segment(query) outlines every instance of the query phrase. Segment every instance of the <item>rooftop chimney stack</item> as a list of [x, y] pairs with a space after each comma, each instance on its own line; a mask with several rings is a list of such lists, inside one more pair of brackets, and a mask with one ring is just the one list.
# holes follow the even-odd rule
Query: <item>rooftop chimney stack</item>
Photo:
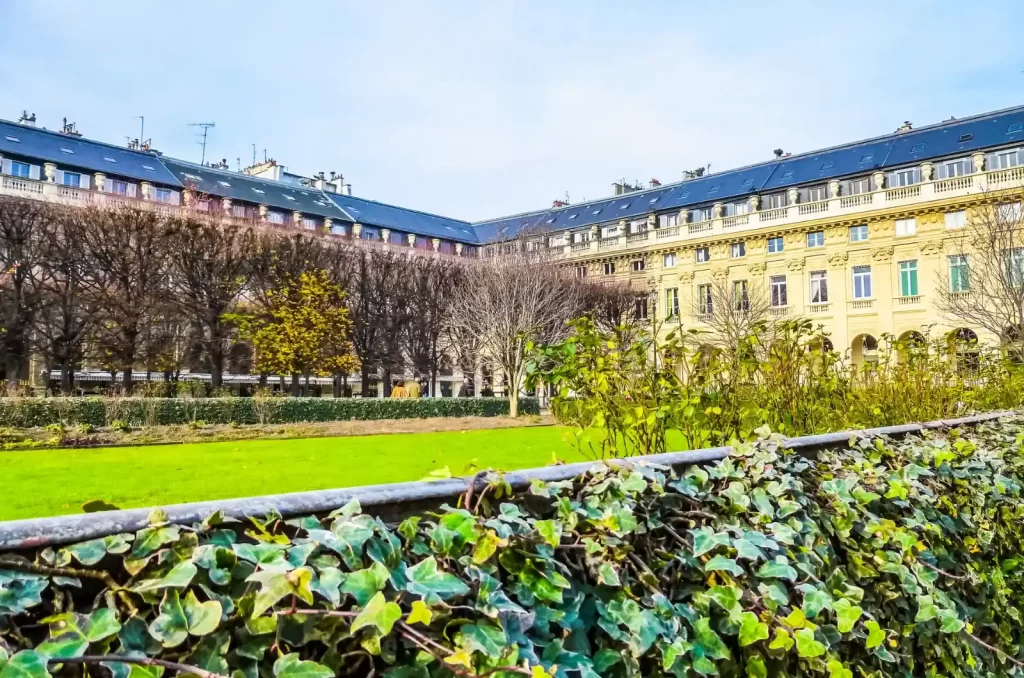
[[903, 125], [896, 129], [896, 133], [903, 133], [908, 132], [912, 130], [912, 123], [909, 121], [904, 121]]
[[661, 181], [655, 178], [650, 179], [650, 184], [651, 188], [661, 187]]
[[21, 124], [32, 127], [36, 126], [36, 113], [28, 114], [27, 110], [23, 110], [22, 114], [18, 121], [19, 124]]
[[777, 149], [774, 149], [773, 153], [776, 158], [780, 158], [783, 157], [784, 153], [783, 149], [779, 148], [775, 148]]

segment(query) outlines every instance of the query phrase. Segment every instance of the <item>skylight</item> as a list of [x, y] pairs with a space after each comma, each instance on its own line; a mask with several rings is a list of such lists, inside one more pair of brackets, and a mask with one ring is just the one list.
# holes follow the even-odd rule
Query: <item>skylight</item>
[[1007, 134], [1011, 134], [1018, 133], [1024, 130], [1024, 123], [1015, 123], [1010, 125], [1007, 129]]
[[74, 152], [72, 149], [61, 147], [61, 152], [67, 154], [74, 154]]
[[554, 223], [555, 219], [553, 218], [549, 218], [546, 223], [550, 224]]
[[714, 184], [716, 185], [712, 185], [708, 191], [709, 194], [717, 192], [721, 187], [721, 184]]
[[911, 153], [916, 153], [924, 150], [924, 149], [926, 145], [925, 143], [921, 143], [914, 145], [911, 149]]
[[824, 163], [821, 167], [822, 171], [833, 167], [835, 163], [833, 162], [835, 161], [829, 161]]
[[155, 168], [149, 165], [143, 165], [143, 168], [146, 170], [151, 171], [155, 171]]
[[862, 157], [860, 161], [862, 163], [870, 162], [873, 158], [873, 154], [867, 154]]
[[221, 185], [225, 187], [230, 187], [231, 185], [229, 182], [221, 180], [220, 180], [217, 182]]
[[116, 161], [114, 158], [106, 156], [104, 156], [103, 159], [108, 162], [112, 163], [116, 163]]
[[752, 186], [754, 182], [754, 178], [749, 178], [744, 181], [742, 185], [745, 186]]
[[689, 197], [690, 193], [688, 192], [681, 194], [678, 199], [685, 199]]
[[620, 206], [620, 209], [626, 209], [629, 207], [630, 203], [628, 201]]
[[570, 220], [575, 219], [577, 218], [578, 214], [579, 213], [575, 213], [569, 216], [569, 218]]
[[295, 201], [295, 198], [291, 196], [287, 195], [284, 195], [283, 197], [288, 200], [293, 201]]
[[189, 179], [196, 181], [201, 181], [202, 179], [201, 177], [193, 174], [187, 173], [183, 173], [183, 176]]
[[5, 138], [7, 140], [16, 143], [20, 143], [20, 139], [16, 137], [7, 135]]
[[787, 170], [782, 176], [783, 179], [789, 178], [793, 176], [794, 172], [794, 170]]
[[973, 135], [972, 133], [968, 133], [966, 134], [960, 135], [958, 142], [962, 143], [963, 142], [969, 141], [973, 139]]
[[655, 198], [651, 198], [649, 201], [650, 204], [656, 203], [660, 198], [658, 197], [653, 197]]
[[601, 211], [601, 209], [600, 208], [595, 210], [591, 213], [594, 215], [599, 215]]
[[261, 195], [265, 195], [265, 191], [261, 189], [253, 187], [252, 190], [257, 193]]

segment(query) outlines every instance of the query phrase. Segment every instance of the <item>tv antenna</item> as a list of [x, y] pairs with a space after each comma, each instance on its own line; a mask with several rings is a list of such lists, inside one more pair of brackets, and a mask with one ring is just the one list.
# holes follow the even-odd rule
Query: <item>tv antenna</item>
[[205, 165], [205, 152], [209, 128], [210, 129], [215, 127], [215, 123], [211, 122], [207, 123], [203, 122], [204, 123], [189, 123], [188, 126], [193, 126], [202, 128], [202, 136], [201, 141], [198, 141], [202, 148], [201, 165]]

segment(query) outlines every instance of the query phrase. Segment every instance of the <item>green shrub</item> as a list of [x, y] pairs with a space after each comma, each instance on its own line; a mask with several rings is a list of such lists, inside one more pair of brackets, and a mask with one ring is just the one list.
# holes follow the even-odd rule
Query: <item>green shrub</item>
[[[161, 425], [179, 425], [200, 421], [210, 424], [229, 424], [282, 423], [476, 416], [491, 417], [508, 414], [508, 401], [500, 398], [360, 399], [290, 398], [233, 398], [0, 398], [0, 426], [23, 427], [38, 427], [52, 424], [106, 426], [117, 420], [132, 426]], [[521, 414], [539, 414], [539, 404], [535, 398], [523, 398], [520, 407]]]
[[99, 655], [116, 677], [129, 671], [109, 660], [156, 657], [226, 676], [370, 676], [444, 678], [451, 676], [610, 678], [675, 676], [869, 678], [900, 676], [987, 678], [1019, 676], [1024, 578], [1020, 557], [1024, 508], [1024, 426], [1020, 418], [967, 431], [891, 440], [866, 438], [811, 458], [778, 447], [770, 440], [743, 447], [723, 462], [674, 474], [659, 466], [600, 467], [573, 481], [533, 484], [528, 495], [511, 495], [503, 478], [491, 475], [482, 490], [452, 506], [407, 519], [395, 529], [349, 505], [326, 516], [225, 523], [217, 514], [189, 528], [171, 526], [157, 509], [145, 529], [62, 548], [0, 554], [0, 649], [9, 675], [46, 678], [45, 665], [71, 667], [76, 658]]

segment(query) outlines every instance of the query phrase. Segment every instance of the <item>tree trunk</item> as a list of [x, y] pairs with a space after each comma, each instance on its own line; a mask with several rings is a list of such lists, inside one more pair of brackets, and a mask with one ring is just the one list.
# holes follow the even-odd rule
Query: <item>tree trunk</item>
[[8, 395], [13, 396], [17, 395], [18, 388], [20, 381], [20, 377], [21, 365], [20, 356], [12, 352], [9, 352], [6, 359], [5, 374], [7, 382], [7, 387]]
[[369, 373], [369, 368], [364, 361], [361, 365], [361, 396], [364, 398], [368, 397], [370, 376]]
[[292, 397], [299, 397], [300, 393], [300, 377], [299, 373], [292, 373], [291, 378], [291, 393]]
[[218, 389], [222, 387], [223, 381], [223, 364], [224, 360], [222, 351], [219, 348], [210, 350], [211, 389]]
[[259, 380], [258, 385], [261, 389], [265, 389], [268, 384], [268, 374], [265, 372], [259, 372]]
[[60, 362], [61, 378], [60, 384], [61, 394], [65, 396], [71, 396], [74, 384], [74, 374], [72, 362], [70, 357], [63, 357]]
[[391, 372], [390, 368], [385, 366], [382, 371], [382, 380], [384, 385], [383, 394], [385, 398], [389, 398], [391, 393], [392, 385]]
[[508, 394], [509, 406], [509, 416], [515, 419], [518, 415], [519, 403], [519, 395], [518, 390], [512, 390], [510, 389]]

